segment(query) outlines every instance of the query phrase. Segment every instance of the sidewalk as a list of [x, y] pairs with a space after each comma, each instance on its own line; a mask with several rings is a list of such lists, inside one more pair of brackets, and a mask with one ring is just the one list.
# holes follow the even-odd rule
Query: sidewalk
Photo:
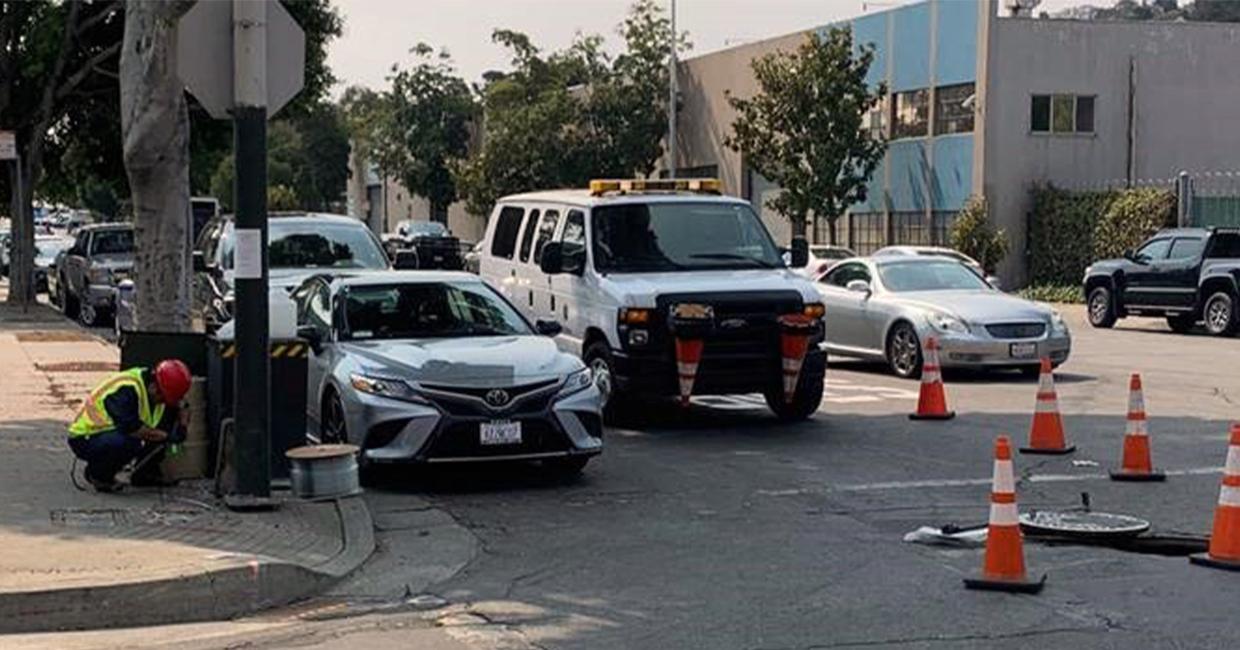
[[24, 314], [0, 302], [0, 486], [6, 504], [0, 511], [0, 633], [141, 625], [226, 618], [314, 595], [361, 564], [374, 548], [372, 519], [360, 497], [321, 503], [287, 501], [274, 512], [241, 514], [224, 509], [203, 481], [160, 491], [131, 489], [113, 496], [75, 489], [69, 474], [73, 457], [64, 441], [64, 428], [90, 387], [117, 367], [119, 350], [41, 305]]

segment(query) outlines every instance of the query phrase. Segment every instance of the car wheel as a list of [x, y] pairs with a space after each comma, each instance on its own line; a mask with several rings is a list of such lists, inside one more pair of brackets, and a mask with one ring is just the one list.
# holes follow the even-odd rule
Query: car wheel
[[583, 359], [586, 365], [590, 368], [595, 385], [601, 393], [605, 416], [614, 416], [622, 399], [617, 393], [614, 382], [614, 365], [610, 349], [607, 343], [603, 341], [597, 341], [587, 346]]
[[1117, 320], [1116, 312], [1110, 289], [1104, 286], [1098, 286], [1090, 292], [1088, 300], [1088, 316], [1090, 324], [1096, 328], [1111, 328]]
[[88, 302], [80, 304], [78, 310], [78, 321], [85, 327], [93, 327], [98, 324], [100, 317], [98, 309]]
[[1174, 332], [1182, 334], [1190, 332], [1196, 324], [1197, 320], [1193, 315], [1174, 315], [1172, 316], [1167, 316], [1166, 320], [1170, 329]]
[[343, 444], [348, 443], [349, 439], [346, 421], [342, 401], [336, 392], [330, 392], [324, 401], [322, 413], [320, 419], [320, 427], [319, 438], [321, 444]]
[[1227, 336], [1235, 334], [1237, 330], [1238, 322], [1235, 297], [1229, 291], [1220, 291], [1213, 294], [1207, 301], [1203, 311], [1206, 328], [1210, 334], [1218, 336]]
[[915, 330], [909, 323], [901, 322], [894, 326], [888, 336], [887, 347], [887, 361], [893, 373], [902, 378], [916, 378], [920, 376], [922, 362], [921, 343]]
[[813, 415], [818, 409], [822, 402], [824, 389], [824, 379], [823, 375], [807, 376], [803, 373], [799, 379], [797, 388], [792, 401], [788, 402], [781, 391], [769, 392], [764, 395], [767, 405], [781, 422], [790, 422], [804, 420]]
[[545, 468], [554, 475], [561, 478], [573, 478], [579, 476], [591, 460], [591, 456], [569, 456], [565, 457], [555, 458], [543, 461]]

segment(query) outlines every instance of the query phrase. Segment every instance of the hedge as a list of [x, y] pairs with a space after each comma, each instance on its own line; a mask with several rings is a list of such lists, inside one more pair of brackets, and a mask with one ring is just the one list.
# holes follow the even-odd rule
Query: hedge
[[1051, 303], [1067, 303], [1078, 304], [1083, 303], [1082, 287], [1078, 284], [1062, 286], [1050, 285], [1034, 285], [1018, 291], [1019, 296], [1028, 300]]
[[1085, 268], [1095, 260], [1118, 257], [1127, 249], [1134, 248], [1156, 230], [1175, 224], [1175, 194], [1167, 190], [1147, 188], [1094, 192], [1069, 192], [1048, 185], [1033, 189], [1033, 212], [1028, 234], [1029, 265], [1032, 285], [1071, 286], [1080, 284]]

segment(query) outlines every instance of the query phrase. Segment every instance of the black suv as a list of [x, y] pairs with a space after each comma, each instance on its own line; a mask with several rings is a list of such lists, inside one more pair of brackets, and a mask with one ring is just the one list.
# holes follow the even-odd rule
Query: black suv
[[1109, 328], [1120, 318], [1131, 316], [1165, 317], [1172, 330], [1184, 333], [1203, 320], [1208, 333], [1221, 336], [1234, 334], [1240, 327], [1240, 314], [1237, 310], [1240, 299], [1240, 228], [1190, 228], [1162, 230], [1133, 251], [1127, 251], [1122, 259], [1099, 261], [1086, 269], [1084, 283], [1090, 323], [1096, 327]]
[[453, 236], [443, 223], [432, 221], [418, 221], [410, 220], [399, 223], [396, 234], [384, 236], [384, 245], [390, 258], [395, 260], [399, 251], [410, 250], [416, 254], [416, 269], [434, 269], [463, 270], [465, 265], [459, 240]]

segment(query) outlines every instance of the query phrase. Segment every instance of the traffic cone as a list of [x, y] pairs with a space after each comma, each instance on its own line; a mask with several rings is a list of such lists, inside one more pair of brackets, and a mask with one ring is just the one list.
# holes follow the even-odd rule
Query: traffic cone
[[790, 404], [794, 401], [799, 377], [808, 346], [816, 325], [814, 318], [800, 314], [780, 316], [781, 334], [780, 342], [782, 362], [783, 390], [785, 401]]
[[1075, 446], [1067, 446], [1061, 416], [1059, 412], [1051, 362], [1046, 356], [1041, 361], [1041, 369], [1038, 393], [1036, 399], [1035, 410], [1029, 440], [1029, 446], [1020, 449], [1020, 453], [1062, 455], [1075, 451]]
[[1123, 446], [1121, 468], [1110, 473], [1110, 479], [1120, 481], [1165, 481], [1165, 473], [1153, 470], [1147, 420], [1144, 405], [1141, 377], [1136, 373], [1132, 373], [1130, 381], [1130, 392], [1126, 433]]
[[1207, 553], [1191, 555], [1189, 560], [1194, 564], [1240, 572], [1240, 423], [1235, 423], [1231, 426], [1229, 447], [1219, 499], [1214, 518], [1213, 529]]
[[956, 413], [948, 410], [938, 354], [938, 341], [933, 337], [928, 337], [924, 349], [920, 390], [917, 408], [915, 413], [908, 415], [911, 420], [945, 420], [954, 418]]
[[703, 340], [682, 338], [677, 337], [675, 343], [681, 401], [682, 406], [688, 407], [703, 349]]
[[999, 436], [996, 441], [990, 512], [983, 571], [981, 578], [964, 578], [964, 584], [968, 589], [991, 590], [1026, 593], [1039, 593], [1045, 584], [1046, 576], [1037, 581], [1029, 581], [1026, 572], [1015, 490], [1015, 483], [1010, 442], [1006, 436]]

